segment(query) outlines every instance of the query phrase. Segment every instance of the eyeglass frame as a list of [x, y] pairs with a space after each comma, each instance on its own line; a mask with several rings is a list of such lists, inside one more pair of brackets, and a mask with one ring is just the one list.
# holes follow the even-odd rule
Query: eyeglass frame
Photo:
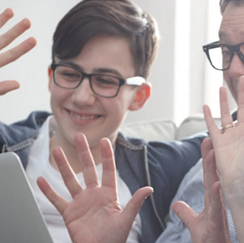
[[[217, 70], [221, 71], [225, 71], [229, 69], [235, 52], [236, 52], [242, 63], [244, 64], [244, 56], [242, 52], [240, 50], [240, 46], [243, 45], [244, 45], [244, 42], [240, 43], [236, 45], [232, 45], [220, 44], [219, 41], [216, 41], [203, 46], [203, 50], [207, 56], [208, 59], [212, 67]], [[231, 54], [231, 55], [228, 67], [226, 68], [221, 68], [223, 69], [216, 68], [213, 64], [209, 54], [209, 50], [212, 49], [219, 47], [221, 47], [222, 46], [226, 47], [230, 50]]]
[[[116, 76], [105, 74], [105, 76], [106, 76], [118, 79], [119, 81], [119, 85], [116, 94], [112, 96], [106, 96], [99, 94], [93, 89], [91, 80], [92, 76], [97, 76], [102, 74], [100, 73], [96, 73], [88, 74], [82, 71], [78, 68], [70, 65], [62, 64], [58, 64], [53, 62], [50, 67], [53, 71], [53, 80], [55, 84], [59, 87], [72, 90], [78, 88], [82, 82], [85, 78], [88, 78], [90, 86], [91, 89], [93, 93], [101, 97], [108, 98], [113, 98], [117, 96], [119, 92], [121, 86], [124, 85], [140, 86], [144, 83], [146, 82], [145, 78], [140, 76], [136, 76], [125, 79]], [[55, 69], [60, 66], [71, 68], [75, 70], [81, 74], [82, 75], [81, 79], [77, 85], [73, 88], [66, 87], [62, 86], [56, 82], [55, 75]]]

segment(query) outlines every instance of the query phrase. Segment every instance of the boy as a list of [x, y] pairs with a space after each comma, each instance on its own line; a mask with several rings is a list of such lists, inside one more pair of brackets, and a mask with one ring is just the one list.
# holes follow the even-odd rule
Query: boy
[[134, 192], [143, 186], [153, 186], [154, 194], [146, 200], [140, 212], [137, 216], [128, 237], [128, 242], [154, 242], [164, 228], [163, 218], [167, 215], [170, 203], [184, 175], [197, 161], [200, 157], [200, 144], [205, 135], [180, 142], [167, 143], [153, 142], [147, 142], [140, 139], [126, 138], [118, 131], [128, 111], [134, 111], [143, 107], [151, 93], [151, 86], [146, 81], [152, 63], [156, 54], [158, 43], [157, 29], [155, 21], [138, 7], [128, 0], [86, 0], [79, 3], [65, 15], [58, 25], [54, 34], [52, 53], [53, 61], [49, 69], [49, 90], [51, 94], [51, 106], [53, 114], [38, 112], [32, 113], [26, 121], [22, 121], [11, 126], [1, 125], [2, 134], [0, 143], [3, 151], [15, 151], [20, 157], [52, 236], [56, 242], [70, 242], [69, 236], [61, 215], [45, 197], [37, 186], [36, 181], [39, 176], [46, 178], [57, 192], [68, 201], [72, 199], [64, 185], [54, 157], [50, 152], [55, 147], [61, 147], [65, 154], [80, 183], [84, 187], [83, 168], [75, 143], [76, 134], [83, 133], [86, 137], [100, 177], [102, 156], [99, 147], [100, 140], [105, 137], [109, 139], [114, 150], [116, 164], [118, 176], [118, 191], [120, 204], [123, 209]]

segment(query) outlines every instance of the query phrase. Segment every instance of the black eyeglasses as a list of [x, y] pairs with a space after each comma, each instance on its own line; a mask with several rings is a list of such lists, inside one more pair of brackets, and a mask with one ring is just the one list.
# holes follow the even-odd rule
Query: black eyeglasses
[[236, 52], [243, 64], [244, 62], [244, 42], [237, 45], [229, 45], [221, 44], [217, 41], [203, 46], [203, 50], [206, 54], [209, 61], [213, 68], [222, 71], [228, 70], [229, 68], [235, 52]]
[[80, 85], [84, 78], [88, 78], [89, 80], [91, 90], [97, 95], [102, 97], [111, 98], [115, 97], [118, 93], [122, 85], [130, 85], [139, 86], [146, 82], [144, 78], [139, 76], [133, 77], [126, 79], [124, 79], [110, 75], [100, 73], [94, 74], [89, 74], [85, 73], [78, 69], [78, 68], [63, 64], [58, 64], [52, 63], [51, 68], [53, 71], [53, 79], [55, 84], [60, 87], [66, 89], [76, 89]]

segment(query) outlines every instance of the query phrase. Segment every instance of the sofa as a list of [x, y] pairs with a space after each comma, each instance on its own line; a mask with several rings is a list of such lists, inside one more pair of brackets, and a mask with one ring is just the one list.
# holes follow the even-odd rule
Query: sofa
[[[122, 125], [121, 130], [124, 134], [130, 137], [136, 137], [143, 138], [149, 141], [165, 141], [178, 140], [183, 139], [197, 133], [208, 130], [207, 129], [203, 114], [194, 114], [186, 118], [178, 125], [171, 119], [158, 119], [143, 121], [133, 122], [129, 122]], [[221, 124], [220, 118], [215, 118], [216, 123], [219, 125]]]

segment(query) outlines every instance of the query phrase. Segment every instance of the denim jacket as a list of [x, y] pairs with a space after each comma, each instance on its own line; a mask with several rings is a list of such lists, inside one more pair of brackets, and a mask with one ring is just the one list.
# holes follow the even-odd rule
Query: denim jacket
[[[164, 217], [168, 214], [170, 203], [174, 196], [179, 186], [182, 179], [192, 166], [195, 165], [201, 156], [200, 149], [201, 142], [208, 134], [202, 133], [188, 139], [168, 143], [160, 142], [150, 142], [140, 139], [124, 137], [120, 132], [116, 141], [115, 158], [117, 169], [121, 177], [127, 185], [133, 195], [137, 189], [146, 186], [152, 186], [154, 189], [154, 193], [146, 199], [140, 211], [142, 226], [142, 234], [141, 243], [154, 243], [164, 228]], [[28, 162], [28, 157], [31, 146], [38, 135], [39, 129], [50, 113], [41, 111], [31, 113], [27, 119], [10, 125], [0, 124], [0, 148], [2, 152], [15, 152], [20, 156], [22, 163], [25, 169]]]

